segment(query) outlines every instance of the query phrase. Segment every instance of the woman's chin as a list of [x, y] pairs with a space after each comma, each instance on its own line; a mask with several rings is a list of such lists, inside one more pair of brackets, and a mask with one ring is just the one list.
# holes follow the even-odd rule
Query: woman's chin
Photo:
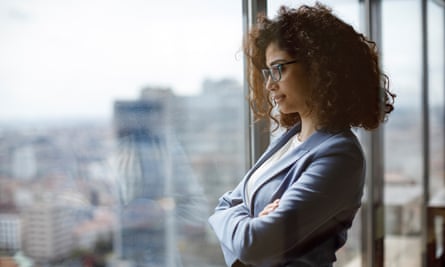
[[290, 111], [290, 110], [285, 108], [279, 107], [279, 111], [283, 114], [289, 114], [294, 113], [294, 111]]

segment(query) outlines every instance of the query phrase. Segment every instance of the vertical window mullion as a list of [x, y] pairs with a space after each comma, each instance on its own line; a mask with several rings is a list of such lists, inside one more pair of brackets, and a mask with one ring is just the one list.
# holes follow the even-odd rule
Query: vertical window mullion
[[[246, 135], [246, 144], [248, 153], [247, 168], [249, 168], [253, 165], [268, 146], [270, 138], [269, 134], [267, 130], [269, 123], [267, 119], [263, 119], [255, 122], [255, 119], [248, 104], [246, 104], [245, 115], [247, 124]], [[257, 16], [260, 13], [267, 13], [267, 0], [243, 0], [243, 32], [245, 37], [249, 30], [256, 22]], [[244, 90], [246, 97], [249, 93], [248, 85], [245, 77], [244, 82]], [[246, 60], [244, 60], [244, 72], [246, 78], [248, 74]]]
[[422, 175], [423, 189], [423, 198], [421, 218], [422, 239], [422, 262], [423, 266], [427, 265], [426, 261], [427, 233], [427, 222], [426, 213], [429, 200], [429, 179], [430, 175], [429, 171], [430, 161], [429, 138], [430, 134], [429, 123], [429, 94], [428, 71], [428, 47], [427, 38], [428, 34], [427, 15], [427, 0], [421, 0], [421, 38], [422, 42], [421, 47], [422, 59], [422, 71], [421, 75], [422, 83], [422, 97], [421, 101], [422, 115], [422, 165], [423, 171]]
[[[364, 212], [362, 213], [363, 219], [363, 266], [367, 267], [384, 266], [384, 205], [383, 198], [384, 194], [383, 187], [384, 181], [383, 138], [383, 127], [381, 127], [371, 132], [362, 132], [363, 136], [363, 140], [367, 161], [366, 186], [366, 194], [367, 198], [363, 207]], [[365, 17], [366, 15], [365, 31], [366, 35], [378, 45], [381, 44], [381, 0], [365, 0]]]

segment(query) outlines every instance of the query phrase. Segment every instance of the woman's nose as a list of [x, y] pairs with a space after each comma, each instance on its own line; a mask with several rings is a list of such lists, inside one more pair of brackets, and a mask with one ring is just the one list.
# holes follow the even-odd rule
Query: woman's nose
[[273, 80], [271, 76], [270, 75], [266, 81], [265, 86], [266, 90], [272, 91], [276, 90], [276, 82], [274, 81]]

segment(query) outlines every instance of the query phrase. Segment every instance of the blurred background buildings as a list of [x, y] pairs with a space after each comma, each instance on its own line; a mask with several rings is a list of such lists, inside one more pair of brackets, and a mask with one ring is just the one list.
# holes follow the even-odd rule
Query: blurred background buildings
[[[241, 95], [242, 87], [237, 81], [228, 80], [205, 80], [202, 93], [194, 96], [177, 96], [168, 88], [147, 87], [142, 90], [138, 100], [115, 100], [113, 121], [93, 126], [89, 124], [72, 125], [66, 128], [50, 127], [41, 132], [25, 133], [15, 130], [1, 140], [2, 160], [14, 164], [2, 164], [1, 175], [1, 201], [0, 232], [5, 233], [0, 240], [0, 249], [11, 252], [23, 251], [25, 255], [38, 264], [75, 264], [88, 259], [88, 252], [95, 252], [102, 242], [108, 242], [107, 261], [110, 266], [184, 266], [206, 266], [219, 250], [218, 244], [209, 235], [207, 219], [223, 189], [231, 187], [242, 175], [244, 147], [241, 141], [244, 135], [242, 121], [243, 108]], [[193, 256], [201, 253], [201, 259]]]

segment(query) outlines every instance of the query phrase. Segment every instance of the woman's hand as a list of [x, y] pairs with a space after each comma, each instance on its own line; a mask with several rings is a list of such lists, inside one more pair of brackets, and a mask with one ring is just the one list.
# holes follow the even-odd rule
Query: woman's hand
[[279, 199], [276, 199], [275, 201], [269, 204], [259, 213], [259, 217], [265, 216], [274, 211], [279, 205]]

